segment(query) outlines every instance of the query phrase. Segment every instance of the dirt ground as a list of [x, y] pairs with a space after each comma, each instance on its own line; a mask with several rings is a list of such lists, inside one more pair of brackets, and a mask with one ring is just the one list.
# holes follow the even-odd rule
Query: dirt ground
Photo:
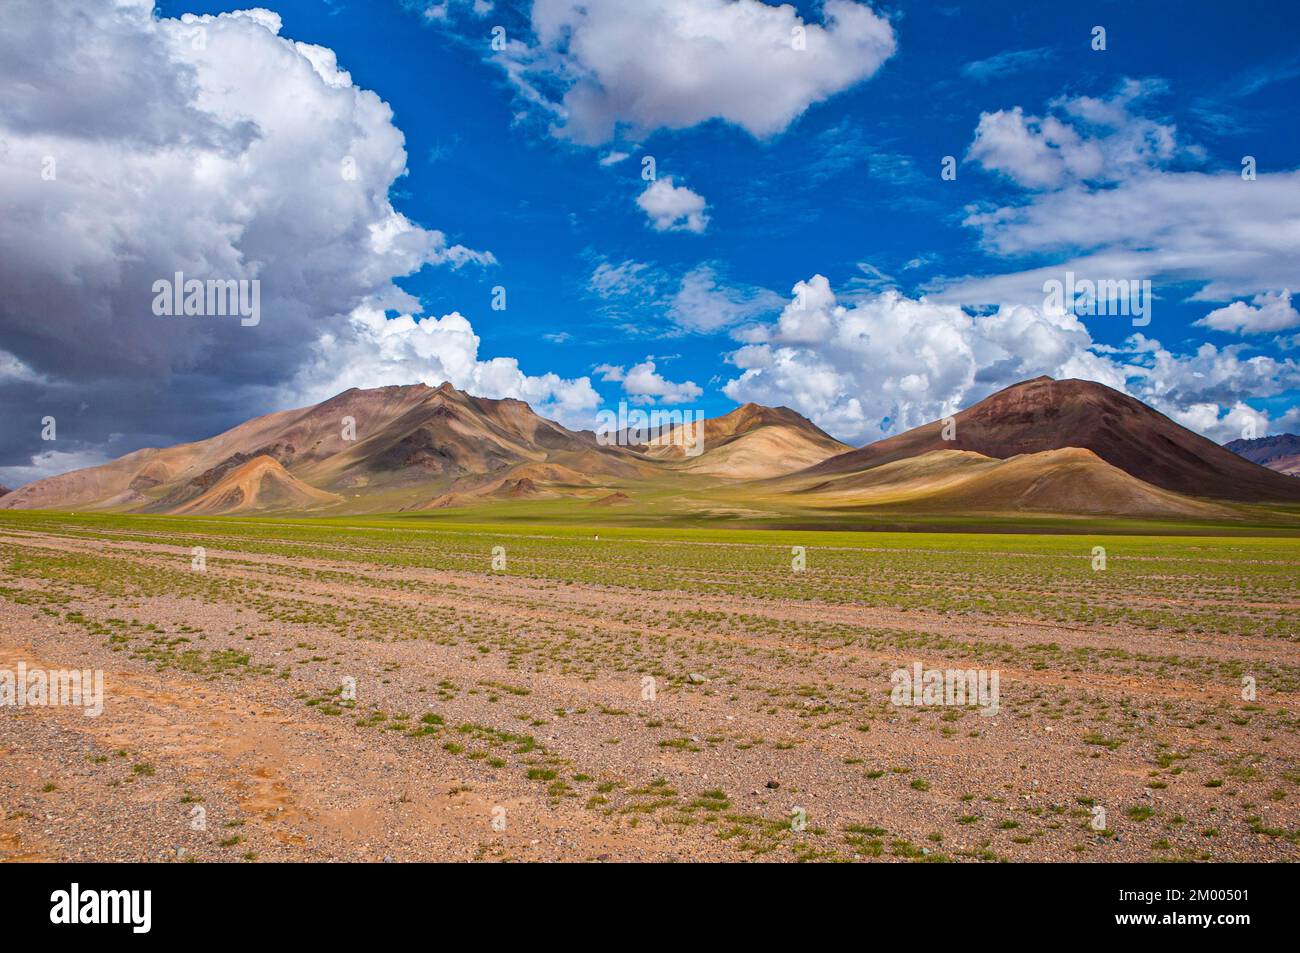
[[[97, 718], [73, 706], [0, 706], [0, 860], [343, 861], [1099, 861], [1300, 859], [1300, 694], [1261, 683], [1256, 701], [1243, 700], [1239, 680], [1221, 674], [1244, 659], [1286, 674], [1300, 667], [1295, 637], [1164, 630], [867, 604], [601, 584], [589, 578], [395, 565], [320, 546], [313, 558], [226, 538], [206, 543], [202, 569], [194, 568], [191, 540], [164, 533], [82, 534], [0, 528], [0, 670], [103, 670], [106, 696]], [[916, 660], [927, 668], [996, 670], [1001, 692], [995, 715], [972, 705], [894, 706], [890, 674]], [[1293, 616], [1300, 604], [1283, 598], [1268, 609]], [[1043, 645], [1070, 664], [1042, 664]]]

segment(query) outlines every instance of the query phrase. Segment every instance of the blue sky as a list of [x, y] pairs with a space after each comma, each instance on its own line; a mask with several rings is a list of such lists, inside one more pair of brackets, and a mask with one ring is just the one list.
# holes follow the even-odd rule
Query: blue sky
[[[228, 64], [255, 76], [264, 64], [239, 58], [295, 54], [289, 40], [331, 51], [367, 118], [315, 109], [313, 95], [338, 99], [337, 84], [287, 86], [299, 113], [262, 111], [250, 121], [264, 133], [281, 122], [331, 156], [373, 144], [387, 164], [361, 179], [423, 236], [441, 232], [446, 247], [379, 259], [326, 301], [272, 304], [258, 338], [221, 331], [165, 352], [100, 402], [112, 407], [61, 456], [17, 438], [0, 477], [17, 478], [164, 440], [204, 437], [213, 428], [339, 387], [446, 377], [478, 394], [521, 397], [575, 427], [621, 399], [721, 413], [747, 399], [790, 405], [855, 444], [935, 418], [1027, 376], [1088, 376], [1127, 390], [1215, 439], [1300, 427], [1299, 316], [1289, 302], [1300, 268], [1300, 143], [1291, 107], [1300, 91], [1300, 14], [1292, 4], [1155, 3], [801, 3], [781, 11], [755, 0], [656, 0], [642, 4], [505, 3], [271, 0], [279, 25], [228, 17], [214, 23], [194, 73], [201, 89]], [[1069, 270], [1100, 279], [1150, 279], [1154, 296], [1149, 326], [1116, 316], [1044, 317], [1043, 277]], [[8, 316], [3, 350], [44, 385], [27, 393], [63, 410], [97, 373], [26, 338], [31, 308]], [[187, 55], [164, 18], [233, 12], [241, 4], [162, 0], [148, 21], [122, 27], [168, 36], [171, 64]], [[283, 75], [272, 69], [219, 110], [200, 94], [187, 107], [211, 112], [232, 129], [208, 146], [225, 161], [239, 149], [238, 109]], [[270, 206], [240, 219], [233, 260], [248, 263], [253, 237], [272, 228]], [[293, 188], [294, 168], [262, 165], [242, 195]], [[771, 52], [794, 24], [810, 31], [803, 61]], [[387, 315], [390, 333], [357, 324], [356, 309]], [[418, 326], [455, 312], [459, 324], [428, 336]], [[339, 234], [375, 224], [347, 207]], [[278, 239], [281, 256], [311, 235], [306, 228]], [[656, 192], [642, 175], [645, 156], [655, 158]], [[305, 215], [319, 227], [332, 210], [325, 202]], [[1254, 182], [1240, 176], [1246, 155], [1258, 163]], [[955, 180], [940, 177], [944, 156], [955, 158]], [[1094, 26], [1105, 27], [1105, 50], [1092, 50]], [[491, 308], [494, 287], [505, 287], [506, 309]], [[507, 49], [491, 48], [493, 27], [503, 27]], [[126, 99], [103, 110], [153, 109]], [[202, 58], [229, 50], [226, 65]]]

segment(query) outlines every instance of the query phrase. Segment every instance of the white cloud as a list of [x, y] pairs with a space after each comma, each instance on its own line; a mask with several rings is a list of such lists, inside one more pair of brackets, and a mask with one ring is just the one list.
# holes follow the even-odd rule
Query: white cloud
[[1238, 401], [1225, 409], [1214, 403], [1198, 403], [1169, 414], [1175, 421], [1219, 443], [1223, 443], [1244, 437], [1248, 432], [1263, 436], [1270, 431], [1269, 415], [1252, 408], [1244, 402]]
[[[858, 299], [851, 308], [839, 303], [827, 280], [818, 274], [794, 287], [794, 297], [774, 324], [750, 329], [743, 336], [748, 342], [729, 358], [742, 372], [722, 389], [733, 400], [787, 405], [806, 414], [841, 439], [863, 442], [944, 416], [968, 404], [971, 398], [1044, 372], [1067, 376], [1105, 377], [1122, 386], [1123, 375], [1110, 373], [1106, 363], [1088, 352], [1089, 334], [1074, 316], [1048, 315], [1026, 307], [1007, 307], [978, 320], [956, 306], [906, 298], [894, 291]], [[889, 429], [881, 425], [886, 417], [893, 423]]]
[[365, 388], [420, 382], [435, 386], [446, 380], [478, 397], [521, 399], [529, 403], [537, 412], [571, 426], [588, 427], [601, 400], [586, 376], [567, 380], [551, 372], [535, 377], [525, 374], [514, 357], [478, 358], [480, 342], [469, 321], [456, 311], [438, 318], [407, 315], [387, 319], [382, 311], [361, 308], [350, 316], [348, 333], [337, 338], [326, 336], [316, 343], [298, 379], [287, 388], [282, 401], [285, 407], [317, 402], [353, 386]]
[[1193, 324], [1232, 333], [1253, 334], [1279, 331], [1300, 325], [1300, 314], [1293, 306], [1289, 289], [1275, 294], [1256, 295], [1250, 305], [1242, 301], [1235, 301], [1224, 307], [1212, 311]]
[[603, 261], [596, 266], [588, 281], [588, 288], [601, 298], [609, 299], [651, 291], [657, 286], [660, 277], [656, 269], [647, 263], [626, 260], [616, 265]]
[[722, 283], [713, 265], [701, 264], [685, 274], [668, 307], [668, 316], [679, 326], [692, 331], [710, 332], [781, 309], [784, 302], [780, 296], [766, 289], [730, 286]]
[[673, 185], [673, 176], [667, 176], [653, 181], [637, 199], [637, 204], [647, 215], [656, 231], [687, 231], [701, 235], [706, 229], [709, 221], [705, 198], [686, 187]]
[[[356, 88], [328, 50], [278, 37], [279, 17], [266, 11], [178, 20], [154, 19], [148, 2], [129, 6], [90, 2], [71, 8], [24, 0], [8, 10], [0, 48], [0, 91], [17, 99], [3, 121], [0, 183], [9, 205], [0, 221], [0, 283], [6, 288], [0, 319], [7, 340], [24, 342], [28, 363], [129, 369], [129, 374], [185, 372], [223, 351], [237, 350], [249, 376], [262, 379], [286, 360], [285, 348], [312, 336], [316, 322], [372, 299], [395, 303], [409, 300], [390, 280], [430, 264], [491, 263], [490, 254], [451, 244], [443, 233], [420, 227], [392, 208], [386, 191], [405, 168], [403, 136], [391, 123], [391, 109], [372, 92]], [[260, 277], [265, 318], [254, 332], [232, 333], [228, 322], [158, 320], [149, 309], [152, 282], [179, 270], [196, 277]], [[55, 161], [53, 181], [40, 176], [46, 155]]]
[[910, 299], [893, 290], [855, 300], [850, 306], [839, 301], [826, 278], [818, 275], [794, 287], [794, 297], [774, 323], [747, 328], [737, 336], [744, 344], [728, 358], [741, 372], [722, 388], [732, 400], [787, 405], [807, 415], [840, 439], [863, 443], [943, 417], [1009, 385], [1040, 375], [1094, 380], [1129, 393], [1188, 425], [1216, 436], [1237, 425], [1246, 399], [1273, 396], [1300, 385], [1300, 365], [1263, 356], [1247, 356], [1242, 344], [1220, 350], [1207, 343], [1192, 354], [1174, 355], [1156, 341], [1136, 334], [1120, 348], [1100, 348], [1077, 317], [1030, 306], [1004, 305], [990, 315], [974, 316], [955, 305], [928, 299]]
[[[1300, 285], [1300, 259], [1294, 253], [1296, 229], [1300, 226], [1300, 171], [1261, 173], [1252, 181], [1237, 173], [1169, 172], [1165, 168], [1180, 151], [1196, 156], [1198, 149], [1178, 144], [1175, 127], [1137, 114], [1138, 108], [1165, 88], [1160, 82], [1125, 80], [1110, 97], [1058, 98], [1048, 107], [1060, 116], [1026, 117], [1021, 108], [983, 114], [968, 156], [1033, 191], [1024, 201], [1000, 207], [970, 206], [964, 224], [979, 231], [984, 250], [1007, 258], [1060, 256], [1059, 264], [1006, 273], [935, 280], [928, 288], [935, 300], [965, 305], [1042, 304], [1044, 281], [1062, 280], [1066, 272], [1087, 280], [1150, 280], [1154, 283], [1196, 283], [1192, 300], [1219, 302], [1254, 295], [1254, 307], [1239, 301], [1211, 312], [1197, 324], [1245, 334], [1296, 326], [1286, 289]], [[1162, 326], [1158, 301], [1151, 328]]]
[[601, 364], [594, 368], [593, 372], [601, 375], [601, 381], [621, 383], [624, 391], [634, 403], [657, 403], [670, 404], [683, 403], [698, 398], [703, 392], [693, 381], [677, 383], [668, 380], [656, 371], [656, 362], [650, 357], [646, 360], [629, 368], [618, 365]]
[[781, 296], [766, 288], [728, 281], [719, 262], [702, 262], [678, 277], [662, 267], [649, 263], [626, 260], [616, 264], [604, 261], [597, 264], [588, 280], [588, 289], [601, 301], [597, 306], [625, 320], [630, 314], [650, 321], [644, 323], [659, 326], [661, 317], [674, 326], [661, 331], [666, 336], [675, 336], [685, 332], [708, 334], [779, 311], [785, 303]]
[[1206, 402], [1231, 405], [1247, 397], [1274, 397], [1290, 389], [1300, 388], [1300, 364], [1292, 359], [1279, 360], [1266, 355], [1248, 355], [1247, 345], [1236, 344], [1220, 348], [1206, 342], [1188, 354], [1173, 354], [1156, 341], [1136, 333], [1125, 342], [1126, 352], [1134, 356], [1129, 372], [1141, 378], [1141, 389], [1136, 394], [1174, 417], [1179, 409]]
[[[512, 358], [477, 359], [478, 338], [460, 316], [382, 325], [382, 309], [417, 312], [419, 304], [392, 281], [428, 266], [491, 265], [496, 259], [406, 218], [389, 202], [389, 189], [407, 170], [404, 138], [382, 98], [357, 86], [331, 50], [279, 36], [281, 18], [266, 9], [180, 20], [157, 17], [150, 2], [9, 0], [0, 44], [0, 194], [6, 196], [0, 222], [0, 370], [6, 377], [0, 396], [0, 465], [49, 468], [208, 435], [278, 405], [288, 395], [324, 396], [352, 385], [404, 383], [441, 374], [479, 393], [520, 396], [563, 415], [595, 405], [587, 380], [525, 374]], [[193, 278], [259, 278], [262, 318], [255, 328], [216, 318], [159, 318], [151, 311], [152, 283], [180, 271]], [[50, 456], [30, 418], [34, 408], [59, 418], [59, 455]]]
[[1191, 281], [1203, 284], [1193, 300], [1220, 301], [1300, 286], [1300, 257], [1294, 254], [1296, 229], [1300, 223], [1300, 172], [1261, 174], [1256, 181], [1245, 181], [1236, 173], [1185, 173], [1145, 173], [1106, 189], [1068, 188], [1038, 195], [1027, 204], [971, 212], [965, 224], [980, 230], [984, 246], [993, 253], [1009, 256], [1065, 253], [1061, 264], [1005, 274], [957, 279], [936, 290], [939, 297], [972, 305], [1005, 301], [1042, 302], [1044, 281], [1070, 270], [1080, 277]]
[[1084, 141], [1072, 127], [1053, 117], [1026, 116], [1020, 106], [1011, 109], [981, 114], [974, 141], [968, 151], [968, 158], [979, 163], [987, 169], [1003, 173], [1021, 185], [1036, 188], [1049, 188], [1059, 185], [1068, 178], [1093, 179], [1101, 172], [1103, 162], [1101, 150], [1095, 143]]
[[101, 465], [110, 461], [111, 456], [98, 451], [64, 451], [47, 450], [32, 455], [28, 463], [0, 468], [0, 485], [12, 490], [30, 482], [73, 470]]
[[1114, 181], [1159, 164], [1173, 157], [1176, 147], [1175, 127], [1133, 114], [1129, 109], [1165, 89], [1162, 83], [1125, 80], [1112, 96], [1105, 98], [1083, 97], [1057, 99], [1048, 104], [1064, 117], [1026, 115], [1021, 107], [981, 114], [967, 157], [991, 171], [1000, 172], [1026, 188], [1050, 189], [1078, 181]]
[[494, 3], [490, 0], [444, 0], [420, 3], [419, 0], [404, 0], [405, 5], [417, 10], [424, 19], [431, 22], [441, 22], [449, 20], [454, 8], [467, 8], [477, 17], [484, 17], [494, 9]]
[[[659, 128], [682, 129], [717, 118], [739, 126], [761, 139], [781, 132], [809, 107], [870, 78], [896, 49], [892, 26], [865, 4], [846, 0], [826, 0], [822, 8], [824, 23], [804, 21], [791, 4], [776, 6], [754, 0], [534, 0], [531, 15], [532, 37], [529, 43], [515, 41], [496, 58], [524, 100], [551, 117], [555, 134], [590, 146], [605, 143], [621, 134], [638, 139]], [[794, 42], [798, 27], [804, 30], [804, 49]], [[546, 91], [559, 87], [558, 99]]]
[[[1268, 432], [1273, 434], [1292, 433], [1300, 433], [1300, 404], [1289, 409], [1281, 416], [1271, 422]], [[1263, 434], [1266, 432], [1257, 429], [1257, 434]]]
[[648, 360], [630, 367], [622, 377], [622, 382], [624, 390], [634, 402], [673, 404], [684, 403], [698, 398], [702, 393], [702, 389], [690, 380], [679, 383], [670, 381], [657, 372], [655, 361]]
[[[1174, 126], [1137, 114], [1140, 107], [1165, 88], [1160, 82], [1127, 80], [1109, 97], [1060, 98], [1048, 104], [1055, 114], [1043, 119], [1024, 115], [1022, 108], [983, 114], [968, 156], [1031, 190], [1022, 201], [1000, 207], [970, 205], [964, 224], [978, 230], [984, 250], [1007, 258], [1061, 256], [1060, 264], [1001, 274], [944, 279], [928, 288], [941, 300], [972, 305], [1043, 301], [1043, 281], [1061, 278], [1066, 270], [1091, 280], [1143, 279], [1168, 283], [1195, 282], [1199, 287], [1191, 299], [1217, 302], [1269, 294], [1300, 285], [1300, 259], [1294, 253], [1294, 237], [1300, 221], [1300, 171], [1260, 172], [1254, 180], [1243, 179], [1237, 170], [1216, 173], [1167, 171], [1174, 157], [1202, 155], [1198, 146], [1179, 144]], [[1265, 315], [1253, 315], [1252, 322], [1284, 320], [1284, 310], [1271, 305]], [[1219, 322], [1247, 316], [1238, 307], [1216, 317]]]

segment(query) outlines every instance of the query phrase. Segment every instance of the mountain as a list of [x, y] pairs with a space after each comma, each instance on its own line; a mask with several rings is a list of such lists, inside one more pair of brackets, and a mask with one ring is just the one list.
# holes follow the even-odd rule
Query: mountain
[[552, 463], [527, 463], [507, 469], [503, 476], [499, 470], [485, 474], [466, 475], [452, 482], [448, 488], [431, 500], [413, 505], [407, 509], [435, 509], [489, 502], [493, 500], [546, 499], [564, 496], [584, 496], [591, 487], [599, 485], [595, 479], [571, 467]]
[[[1216, 501], [1300, 501], [1300, 480], [1264, 468], [1183, 428], [1140, 402], [1097, 383], [1036, 378], [1004, 390], [955, 415], [955, 440], [944, 441], [941, 421], [853, 450], [793, 410], [748, 404], [702, 423], [703, 452], [690, 453], [697, 432], [678, 428], [635, 446], [606, 446], [591, 431], [575, 432], [538, 415], [523, 401], [477, 398], [446, 384], [351, 389], [316, 405], [254, 418], [208, 440], [132, 453], [107, 464], [37, 481], [0, 497], [0, 508], [103, 509], [124, 512], [190, 514], [297, 512], [313, 514], [373, 513], [552, 502], [573, 505], [743, 518], [803, 511], [849, 515], [870, 508], [911, 512], [1088, 515], [1236, 520], [1243, 514]], [[1285, 452], [1281, 442], [1253, 452]]]
[[12, 491], [8, 488], [0, 485], [0, 496], [4, 496]]
[[340, 502], [342, 497], [313, 487], [294, 477], [273, 457], [261, 455], [233, 468], [202, 494], [182, 504], [168, 509], [173, 514], [204, 514], [243, 513], [265, 510], [283, 510], [304, 511]]
[[[523, 401], [478, 399], [444, 383], [438, 389], [418, 384], [362, 390], [354, 388], [316, 405], [255, 418], [207, 440], [160, 449], [142, 449], [110, 463], [38, 481], [0, 499], [0, 508], [97, 508], [151, 512], [219, 511], [223, 508], [266, 508], [266, 500], [280, 500], [285, 506], [341, 504], [358, 511], [395, 510], [431, 499], [462, 477], [504, 473], [517, 466], [555, 461], [588, 475], [633, 476], [653, 467], [623, 449], [599, 447], [591, 434], [575, 433], [536, 414]], [[276, 470], [263, 460], [251, 470], [244, 467], [260, 457], [276, 462]], [[324, 491], [329, 501], [307, 491]]]
[[1041, 377], [1011, 386], [954, 415], [954, 440], [943, 440], [944, 422], [936, 421], [818, 463], [805, 472], [825, 476], [862, 470], [940, 450], [963, 450], [998, 459], [1074, 447], [1089, 450], [1101, 460], [1146, 483], [1187, 496], [1246, 502], [1300, 502], [1300, 482], [1258, 465], [1185, 428], [1134, 398], [1095, 382]]
[[347, 391], [314, 406], [260, 416], [209, 439], [172, 447], [140, 450], [107, 464], [34, 482], [1, 499], [0, 508], [100, 509], [173, 514], [275, 511], [385, 512], [470, 505], [505, 500], [572, 498], [594, 500], [620, 493], [622, 486], [670, 479], [679, 472], [736, 480], [787, 473], [848, 449], [792, 410], [749, 405], [704, 423], [705, 451], [688, 457], [670, 435], [640, 447], [604, 446], [592, 432], [574, 432], [533, 412], [524, 401], [476, 398], [445, 383], [435, 389], [422, 384]]
[[313, 407], [277, 412], [252, 419], [212, 438], [162, 449], [148, 448], [135, 451], [107, 464], [66, 473], [26, 485], [0, 501], [0, 508], [98, 508], [166, 510], [203, 494], [232, 469], [260, 455], [269, 455], [290, 469], [323, 459], [349, 445], [342, 439], [344, 416], [354, 417], [358, 434], [384, 428], [424, 396], [418, 392], [431, 390], [418, 384], [415, 388], [383, 388], [373, 391], [350, 390]]
[[770, 408], [748, 402], [730, 413], [703, 422], [703, 451], [697, 455], [688, 455], [687, 449], [695, 443], [694, 424], [675, 427], [638, 448], [647, 457], [665, 463], [674, 470], [728, 479], [745, 480], [771, 477], [807, 467], [852, 448], [831, 437], [802, 415], [786, 407]]
[[828, 475], [813, 468], [770, 484], [805, 506], [839, 508], [866, 506], [929, 513], [1059, 514], [1136, 517], [1230, 519], [1236, 516], [1228, 509], [1150, 485], [1101, 459], [1090, 450], [1072, 447], [998, 458], [964, 450], [933, 450], [859, 470]]
[[1223, 446], [1229, 450], [1251, 461], [1267, 468], [1293, 477], [1300, 476], [1300, 436], [1292, 434], [1281, 434], [1262, 438], [1233, 440]]

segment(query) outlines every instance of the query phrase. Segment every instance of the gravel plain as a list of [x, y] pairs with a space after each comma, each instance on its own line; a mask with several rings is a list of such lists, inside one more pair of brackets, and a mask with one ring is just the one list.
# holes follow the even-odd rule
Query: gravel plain
[[[1292, 861], [1300, 859], [1299, 647], [1293, 637], [1077, 623], [996, 612], [941, 611], [887, 604], [600, 583], [600, 541], [565, 551], [584, 571], [491, 571], [485, 542], [481, 567], [400, 566], [367, 556], [375, 542], [343, 533], [307, 558], [266, 530], [245, 547], [235, 535], [206, 540], [203, 570], [193, 568], [193, 539], [159, 531], [91, 532], [72, 519], [57, 527], [0, 526], [0, 669], [102, 669], [106, 696], [98, 718], [68, 706], [0, 707], [0, 860], [343, 861]], [[975, 705], [894, 706], [890, 674], [916, 661], [928, 669], [996, 670], [1001, 694], [995, 715]], [[1203, 604], [1116, 590], [1117, 600], [1167, 602], [1192, 614]], [[1245, 701], [1236, 671], [1261, 673], [1256, 701]], [[1300, 601], [1272, 592], [1267, 611], [1293, 615]], [[470, 545], [429, 532], [428, 547]]]

